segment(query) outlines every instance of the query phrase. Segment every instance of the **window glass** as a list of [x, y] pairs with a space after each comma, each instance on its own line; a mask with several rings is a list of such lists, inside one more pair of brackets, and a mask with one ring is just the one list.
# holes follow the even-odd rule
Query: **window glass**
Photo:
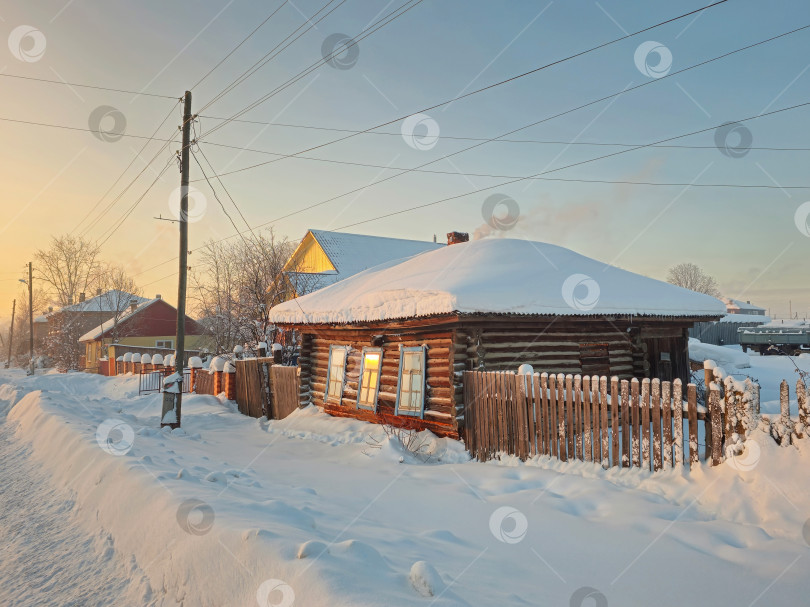
[[421, 414], [423, 406], [424, 396], [424, 352], [422, 348], [406, 349], [402, 351], [401, 372], [399, 380], [398, 403], [397, 414]]
[[381, 351], [377, 349], [372, 350], [368, 349], [364, 351], [362, 362], [362, 372], [360, 378], [358, 401], [359, 406], [373, 409], [376, 405], [381, 361]]
[[339, 400], [342, 398], [345, 375], [346, 358], [347, 352], [346, 348], [342, 346], [332, 346], [330, 349], [330, 359], [328, 375], [327, 397]]

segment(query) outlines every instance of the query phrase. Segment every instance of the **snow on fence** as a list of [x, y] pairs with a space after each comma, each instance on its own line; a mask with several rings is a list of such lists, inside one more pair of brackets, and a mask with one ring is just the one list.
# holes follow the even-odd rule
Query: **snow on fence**
[[[698, 440], [698, 423], [707, 419], [705, 408], [698, 406], [696, 385], [688, 384], [685, 401], [680, 380], [673, 382], [644, 379], [622, 380], [605, 377], [538, 373], [521, 375], [510, 372], [490, 372], [466, 371], [464, 378], [465, 403], [465, 441], [470, 452], [481, 461], [489, 459], [499, 452], [514, 454], [524, 459], [540, 454], [557, 458], [563, 461], [574, 460], [600, 462], [603, 467], [632, 467], [658, 470], [700, 460]], [[689, 440], [684, 444], [684, 431]]]
[[[798, 422], [790, 416], [788, 382], [782, 381], [780, 394], [781, 414], [774, 420], [759, 414], [759, 386], [749, 380], [743, 382], [729, 377], [709, 360], [706, 365], [707, 407], [698, 404], [697, 385], [689, 383], [684, 396], [682, 383], [647, 379], [621, 380], [607, 377], [554, 374], [464, 371], [464, 441], [470, 453], [482, 462], [502, 452], [525, 459], [540, 454], [560, 459], [599, 462], [604, 467], [639, 468], [656, 471], [682, 465], [693, 465], [703, 460], [714, 466], [742, 452], [746, 435], [761, 426], [782, 446], [810, 434], [810, 405], [803, 380], [797, 381]], [[705, 451], [701, 458], [699, 435], [704, 439]]]

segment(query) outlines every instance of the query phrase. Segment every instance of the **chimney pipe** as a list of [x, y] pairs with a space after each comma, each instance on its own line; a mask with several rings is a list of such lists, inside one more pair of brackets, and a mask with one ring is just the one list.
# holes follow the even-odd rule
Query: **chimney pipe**
[[81, 292], [79, 295], [79, 303], [85, 302], [86, 298], [86, 296], [84, 292]]
[[469, 234], [464, 232], [459, 232], [455, 231], [453, 232], [447, 233], [447, 244], [450, 245], [461, 243], [469, 241]]
[[155, 297], [155, 299], [162, 299], [162, 298], [161, 294], [156, 294]]
[[130, 312], [134, 312], [138, 305], [138, 301], [135, 299], [131, 299], [130, 302]]
[[100, 296], [102, 293], [102, 289], [97, 287], [96, 296]]

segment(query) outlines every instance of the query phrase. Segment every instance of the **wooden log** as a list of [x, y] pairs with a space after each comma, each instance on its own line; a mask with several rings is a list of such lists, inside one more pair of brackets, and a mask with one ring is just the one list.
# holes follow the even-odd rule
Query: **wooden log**
[[566, 408], [566, 418], [567, 450], [569, 459], [576, 459], [575, 441], [576, 437], [574, 421], [573, 400], [573, 376], [569, 374], [565, 376]]
[[611, 379], [611, 408], [612, 430], [612, 465], [618, 468], [621, 464], [621, 448], [619, 424], [621, 405], [619, 394], [619, 378], [614, 375]]
[[712, 431], [711, 458], [712, 466], [718, 466], [722, 461], [722, 426], [723, 422], [722, 417], [721, 398], [719, 390], [709, 390], [709, 413], [711, 421]]
[[580, 461], [584, 461], [584, 433], [582, 427], [583, 412], [582, 409], [582, 376], [578, 374], [574, 376], [574, 439], [576, 455]]
[[791, 444], [792, 423], [791, 422], [789, 404], [789, 386], [787, 380], [783, 380], [780, 384], [780, 421], [783, 434], [780, 445], [785, 446]]
[[689, 441], [690, 469], [697, 465], [700, 461], [700, 457], [698, 447], [698, 431], [697, 408], [697, 390], [696, 385], [690, 383], [687, 387], [687, 411], [689, 434]]
[[593, 462], [592, 445], [591, 404], [591, 377], [586, 374], [583, 378], [582, 388], [583, 402], [583, 444], [584, 460], [588, 462]]
[[662, 459], [662, 442], [661, 419], [661, 385], [659, 377], [652, 380], [651, 393], [652, 432], [653, 448], [653, 470], [657, 471], [661, 470], [663, 466]]
[[810, 434], [810, 428], [808, 428], [808, 422], [810, 422], [810, 404], [808, 401], [806, 387], [802, 379], [797, 380], [796, 389], [800, 427], [797, 433], [798, 438], [802, 438], [808, 434]]
[[601, 433], [601, 444], [602, 448], [601, 457], [601, 461], [602, 467], [606, 469], [609, 467], [610, 453], [610, 442], [608, 428], [609, 425], [607, 404], [608, 398], [608, 377], [602, 376], [599, 383], [600, 387], [600, 411]]
[[540, 376], [541, 411], [541, 415], [538, 421], [538, 425], [542, 441], [542, 448], [541, 453], [551, 456], [551, 443], [548, 432], [549, 424], [549, 411], [550, 409], [548, 391], [549, 377], [548, 373], [543, 372]]
[[565, 420], [566, 415], [565, 410], [565, 377], [561, 372], [557, 376], [557, 421], [556, 419], [559, 440], [558, 449], [559, 458], [563, 461], [568, 461], [566, 427]]
[[557, 418], [557, 378], [555, 374], [550, 374], [548, 379], [549, 383], [549, 440], [551, 448], [550, 452], [550, 456], [559, 458], [558, 447]]
[[669, 381], [664, 381], [662, 384], [662, 418], [661, 422], [663, 427], [663, 467], [666, 469], [672, 468], [672, 424], [671, 385]]
[[601, 436], [601, 410], [599, 394], [599, 378], [596, 374], [591, 377], [591, 401], [592, 413], [593, 435], [593, 461], [601, 464], [601, 451], [602, 447]]
[[679, 378], [674, 380], [672, 387], [673, 392], [672, 407], [673, 419], [672, 423], [673, 427], [673, 434], [672, 438], [673, 446], [673, 459], [675, 468], [684, 464], [683, 427], [683, 412], [682, 383]]
[[621, 381], [621, 422], [622, 444], [622, 456], [621, 465], [624, 469], [630, 467], [631, 461], [631, 438], [630, 415], [631, 406], [630, 403], [630, 382], [625, 379]]
[[641, 468], [648, 470], [651, 468], [650, 447], [650, 382], [649, 378], [644, 378], [642, 382], [641, 400], [640, 404], [641, 412]]

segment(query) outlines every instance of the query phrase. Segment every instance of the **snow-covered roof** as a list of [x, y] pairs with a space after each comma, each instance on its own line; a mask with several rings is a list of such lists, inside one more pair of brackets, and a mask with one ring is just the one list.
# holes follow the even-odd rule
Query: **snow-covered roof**
[[758, 313], [765, 314], [766, 309], [752, 304], [747, 301], [743, 301], [725, 297], [721, 299], [726, 305], [727, 309], [730, 313], [733, 311], [739, 311], [739, 313], [744, 314]]
[[118, 290], [109, 290], [109, 291], [75, 304], [66, 306], [58, 310], [61, 312], [106, 312], [113, 314], [117, 311], [123, 310], [127, 308], [132, 300], [136, 300], [138, 304], [148, 301], [148, 299]]
[[312, 229], [307, 232], [312, 235], [337, 271], [314, 274], [303, 272], [287, 271], [288, 275], [293, 276], [299, 275], [307, 277], [307, 289], [313, 290], [322, 288], [384, 262], [403, 259], [424, 252], [446, 247], [443, 243], [364, 235]]
[[448, 246], [406, 259], [387, 262], [320, 290], [276, 306], [270, 310], [270, 321], [277, 323], [339, 323], [373, 321], [454, 313], [529, 314], [548, 315], [594, 315], [613, 314], [676, 317], [720, 317], [726, 314], [725, 305], [718, 299], [614, 267], [555, 245], [516, 239], [485, 239]]
[[727, 323], [748, 324], [761, 324], [770, 322], [771, 318], [769, 316], [754, 314], [738, 314], [728, 314], [719, 320], [722, 322]]
[[[79, 338], [79, 342], [93, 341], [102, 337], [104, 333], [112, 329], [113, 324], [110, 318], [108, 320], [95, 327]], [[141, 301], [135, 309], [131, 310], [120, 316], [118, 320], [119, 325], [128, 318], [141, 312], [157, 301], [160, 301], [160, 298], [151, 299], [139, 298]]]

